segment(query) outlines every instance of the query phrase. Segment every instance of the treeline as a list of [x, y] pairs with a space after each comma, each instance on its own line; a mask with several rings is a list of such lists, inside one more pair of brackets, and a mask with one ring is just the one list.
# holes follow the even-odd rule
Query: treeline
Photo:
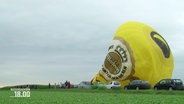
[[[44, 85], [34, 84], [30, 84], [28, 85], [22, 85], [8, 86], [4, 87], [0, 88], [0, 89], [5, 90], [10, 90], [12, 88], [24, 88], [37, 89], [49, 89], [48, 85]], [[52, 86], [51, 84], [50, 88], [54, 88], [53, 84]]]
[[[8, 86], [0, 88], [2, 90], [10, 90], [12, 88], [24, 88], [37, 89], [58, 89], [65, 88], [64, 85], [62, 86], [54, 84], [49, 84], [51, 85], [47, 84], [49, 85], [37, 84], [26, 84], [28, 85], [24, 84], [26, 85], [22, 85]], [[70, 88], [75, 88], [75, 84], [74, 86], [72, 83]]]

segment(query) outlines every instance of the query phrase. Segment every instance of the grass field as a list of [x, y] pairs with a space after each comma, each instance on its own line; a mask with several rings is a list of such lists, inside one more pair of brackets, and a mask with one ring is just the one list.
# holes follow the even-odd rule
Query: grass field
[[0, 90], [0, 104], [183, 104], [184, 102], [184, 91], [161, 91], [147, 90], [135, 91], [115, 90], [95, 90], [89, 89], [91, 90], [77, 89], [48, 89], [40, 90], [36, 89], [38, 90], [30, 90], [31, 96], [31, 97], [24, 98], [26, 97], [9, 97], [14, 95], [14, 92], [9, 90]]

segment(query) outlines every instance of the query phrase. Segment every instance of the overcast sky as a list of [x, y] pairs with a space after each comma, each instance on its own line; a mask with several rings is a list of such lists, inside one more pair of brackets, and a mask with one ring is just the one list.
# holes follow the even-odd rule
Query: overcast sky
[[127, 21], [138, 21], [149, 25], [159, 32], [165, 39], [168, 43], [172, 51], [174, 58], [174, 63], [175, 65], [173, 73], [173, 78], [181, 78], [184, 82], [184, 70], [183, 66], [184, 58], [184, 5], [184, 0], [0, 0], [0, 86], [31, 83], [40, 84], [56, 83], [63, 82], [67, 80], [71, 81], [71, 83], [78, 83], [84, 80], [91, 80], [95, 74], [99, 71], [107, 53], [107, 50], [114, 34], [120, 25]]

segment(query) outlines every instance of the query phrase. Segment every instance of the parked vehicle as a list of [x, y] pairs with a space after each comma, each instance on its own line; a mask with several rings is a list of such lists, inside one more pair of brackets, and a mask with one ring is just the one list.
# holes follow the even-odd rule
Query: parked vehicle
[[184, 90], [184, 88], [183, 83], [181, 79], [163, 79], [161, 80], [157, 83], [155, 84], [154, 89], [157, 90], [161, 89], [170, 90]]
[[106, 86], [107, 89], [120, 89], [121, 85], [120, 82], [116, 81], [113, 81], [109, 82]]
[[90, 89], [92, 85], [90, 81], [83, 81], [78, 84], [78, 88], [81, 88]]
[[95, 89], [106, 89], [106, 84], [102, 82], [95, 82], [94, 84], [93, 82], [92, 88]]
[[137, 89], [135, 90], [144, 89], [150, 89], [151, 87], [150, 83], [148, 81], [142, 80], [133, 80], [133, 81], [129, 83], [129, 84], [124, 86], [124, 88], [125, 90], [130, 89]]

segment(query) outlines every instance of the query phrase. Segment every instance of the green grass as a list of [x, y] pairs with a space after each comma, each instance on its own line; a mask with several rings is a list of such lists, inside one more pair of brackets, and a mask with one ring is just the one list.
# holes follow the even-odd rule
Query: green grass
[[137, 91], [129, 90], [131, 91], [119, 90], [96, 90], [88, 89], [90, 90], [72, 89], [45, 89], [43, 90], [31, 90], [31, 97], [27, 98], [21, 98], [11, 97], [9, 96], [14, 96], [14, 92], [9, 90], [0, 90], [0, 104], [183, 104], [184, 100], [184, 91], [161, 91], [145, 90]]

